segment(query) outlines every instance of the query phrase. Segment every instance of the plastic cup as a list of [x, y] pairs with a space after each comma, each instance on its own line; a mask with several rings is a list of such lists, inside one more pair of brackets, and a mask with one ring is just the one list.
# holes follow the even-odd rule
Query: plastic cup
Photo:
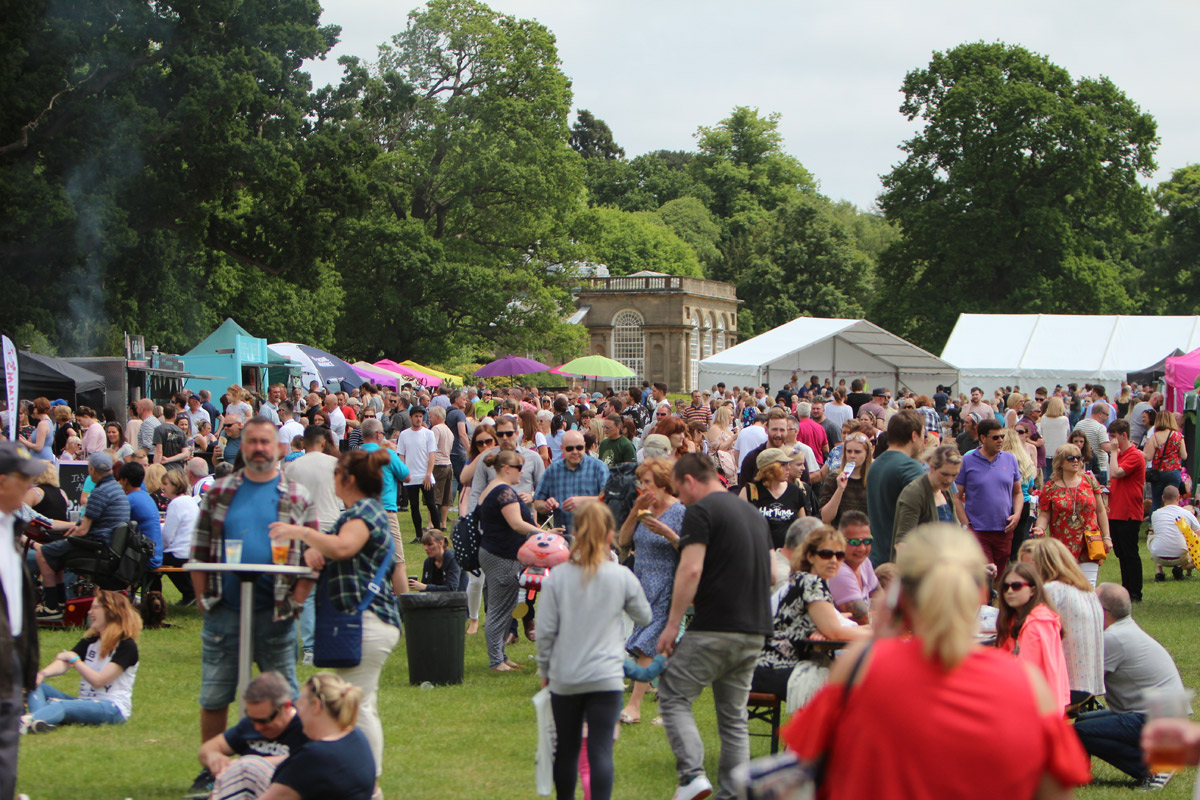
[[273, 541], [271, 545], [272, 560], [275, 565], [283, 565], [287, 563], [289, 552], [289, 542], [285, 540], [281, 542]]
[[240, 539], [236, 540], [225, 539], [224, 543], [225, 549], [225, 563], [236, 564], [241, 564], [242, 547], [243, 543]]
[[[1191, 712], [1191, 704], [1194, 694], [1191, 690], [1179, 688], [1160, 688], [1144, 690], [1143, 697], [1146, 709], [1146, 719], [1147, 723], [1160, 719], [1187, 719]], [[1183, 742], [1159, 741], [1146, 750], [1146, 760], [1151, 773], [1177, 772], [1188, 765], [1186, 759], [1186, 747]]]

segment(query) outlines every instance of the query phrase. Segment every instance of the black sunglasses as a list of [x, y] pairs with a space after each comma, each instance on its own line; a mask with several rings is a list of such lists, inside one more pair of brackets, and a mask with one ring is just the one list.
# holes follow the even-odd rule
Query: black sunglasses
[[254, 724], [261, 725], [267, 725], [274, 721], [283, 707], [276, 707], [272, 713], [265, 718], [255, 718], [247, 715], [247, 719]]
[[585, 445], [575, 445], [571, 446], [565, 446], [562, 448], [564, 452], [569, 452], [582, 451], [585, 449]]
[[848, 538], [846, 541], [849, 546], [871, 546], [873, 543], [873, 538], [869, 537], [867, 538]]
[[1001, 584], [1002, 588], [1006, 591], [1018, 591], [1026, 587], [1032, 587], [1034, 584], [1024, 581], [1014, 581], [1010, 582], [1005, 582]]
[[495, 439], [487, 438], [480, 438], [475, 441], [477, 445], [485, 446], [494, 444], [496, 441]]
[[497, 431], [496, 434], [497, 436], [506, 437], [514, 436], [516, 432], [514, 431]]
[[1026, 435], [1029, 433], [1028, 430], [1019, 428], [1015, 431], [1020, 435]]
[[994, 434], [989, 436], [990, 439], [994, 441], [1002, 441], [1005, 435], [1002, 434]]
[[1078, 455], [1065, 455], [1065, 461], [1072, 462], [1082, 461], [1082, 456]]
[[838, 560], [844, 560], [846, 554], [845, 551], [835, 551], [827, 549], [816, 550], [814, 554], [819, 557], [826, 560], [835, 558]]

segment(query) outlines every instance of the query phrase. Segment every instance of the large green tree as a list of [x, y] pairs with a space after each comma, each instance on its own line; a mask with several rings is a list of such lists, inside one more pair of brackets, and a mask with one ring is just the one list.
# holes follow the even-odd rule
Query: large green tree
[[569, 231], [580, 257], [606, 265], [613, 275], [621, 276], [644, 270], [694, 277], [704, 277], [694, 249], [671, 230], [657, 215], [650, 212], [627, 212], [609, 208], [590, 208], [579, 213], [571, 223]]
[[[299, 68], [305, 59], [321, 56], [336, 41], [336, 28], [320, 26], [318, 0], [215, 0], [205, 3], [116, 1], [67, 4], [33, 0], [10, 6], [0, 39], [0, 84], [6, 91], [0, 114], [0, 271], [12, 293], [8, 324], [34, 326], [66, 354], [113, 350], [122, 329], [142, 332], [170, 350], [188, 347], [232, 309], [226, 302], [259, 293], [274, 297], [273, 313], [294, 320], [291, 333], [319, 344], [327, 342], [340, 297], [336, 280], [322, 265], [342, 218], [353, 204], [354, 162], [336, 159], [343, 146], [314, 131], [309, 78]], [[236, 272], [241, 287], [232, 293], [218, 289]]]
[[927, 67], [910, 72], [904, 81], [901, 111], [907, 119], [924, 123], [922, 131], [901, 146], [907, 157], [886, 176], [879, 203], [888, 221], [899, 227], [904, 237], [886, 250], [879, 263], [879, 287], [871, 318], [932, 350], [939, 350], [960, 312], [1048, 312], [1103, 313], [1130, 312], [1136, 305], [1130, 289], [1139, 277], [1134, 258], [1152, 216], [1149, 196], [1136, 179], [1153, 171], [1157, 140], [1155, 121], [1106, 78], [1076, 80], [1046, 58], [1014, 45], [976, 43], [935, 54]]
[[1148, 280], [1144, 286], [1150, 311], [1157, 313], [1174, 313], [1193, 314], [1200, 303], [1200, 164], [1192, 164], [1173, 171], [1171, 178], [1156, 187], [1153, 195], [1162, 215], [1155, 226], [1154, 245], [1148, 252], [1146, 269]]
[[410, 14], [406, 29], [380, 48], [380, 60], [373, 66], [345, 58], [346, 78], [336, 94], [339, 102], [357, 104], [357, 114], [384, 151], [366, 174], [374, 203], [358, 222], [337, 262], [347, 286], [346, 310], [338, 329], [338, 344], [361, 357], [411, 354], [437, 362], [458, 357], [463, 350], [533, 352], [544, 345], [571, 354], [583, 344], [579, 329], [562, 323], [571, 306], [561, 273], [547, 267], [561, 258], [566, 221], [584, 203], [582, 159], [569, 146], [570, 87], [560, 68], [553, 36], [542, 24], [503, 15], [474, 0], [435, 0]]

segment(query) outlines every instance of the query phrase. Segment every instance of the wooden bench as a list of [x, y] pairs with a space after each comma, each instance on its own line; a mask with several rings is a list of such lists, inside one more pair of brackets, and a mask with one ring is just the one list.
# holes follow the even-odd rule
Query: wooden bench
[[770, 726], [770, 733], [756, 733], [748, 731], [749, 736], [769, 737], [771, 741], [770, 752], [773, 756], [779, 749], [779, 729], [783, 702], [777, 695], [766, 693], [749, 692], [747, 707], [749, 720], [755, 720], [765, 722]]

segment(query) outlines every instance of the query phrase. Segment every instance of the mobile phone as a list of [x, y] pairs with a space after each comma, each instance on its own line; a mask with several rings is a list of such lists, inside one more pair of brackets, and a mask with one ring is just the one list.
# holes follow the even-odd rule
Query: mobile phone
[[852, 462], [846, 464], [843, 470], [843, 473], [847, 478], [851, 477], [856, 467], [856, 463]]

